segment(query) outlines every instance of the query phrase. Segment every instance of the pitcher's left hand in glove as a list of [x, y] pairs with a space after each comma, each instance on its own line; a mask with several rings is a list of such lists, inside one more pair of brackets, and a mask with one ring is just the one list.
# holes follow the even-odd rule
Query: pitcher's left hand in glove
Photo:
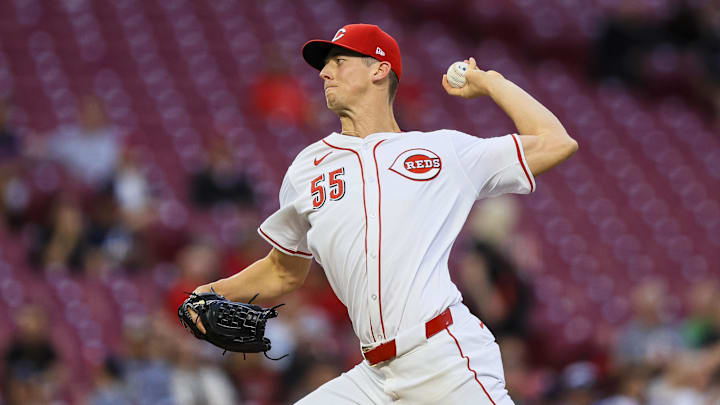
[[[190, 329], [197, 338], [207, 341], [227, 351], [250, 353], [266, 352], [271, 349], [271, 341], [264, 336], [267, 319], [277, 317], [276, 307], [266, 308], [251, 304], [252, 299], [248, 304], [230, 301], [213, 291], [209, 293], [193, 293], [178, 307], [178, 315], [183, 326]], [[201, 331], [196, 323], [199, 321], [206, 332]]]

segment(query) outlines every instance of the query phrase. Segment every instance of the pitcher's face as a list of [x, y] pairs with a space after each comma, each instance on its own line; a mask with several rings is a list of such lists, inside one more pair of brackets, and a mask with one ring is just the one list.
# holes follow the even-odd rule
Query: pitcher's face
[[336, 112], [349, 109], [365, 96], [372, 84], [372, 68], [366, 64], [363, 57], [345, 55], [331, 51], [327, 59], [324, 67], [319, 74], [324, 82], [324, 88], [327, 105], [330, 110]]

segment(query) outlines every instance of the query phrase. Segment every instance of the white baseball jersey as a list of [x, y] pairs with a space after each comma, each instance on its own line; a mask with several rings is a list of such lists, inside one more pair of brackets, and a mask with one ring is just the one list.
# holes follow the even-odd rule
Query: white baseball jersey
[[399, 331], [428, 321], [448, 307], [461, 301], [461, 295], [449, 276], [448, 261], [451, 248], [476, 200], [508, 193], [529, 193], [535, 189], [535, 182], [525, 160], [520, 139], [514, 134], [485, 140], [450, 129], [432, 132], [376, 133], [364, 138], [333, 133], [301, 151], [287, 171], [280, 190], [280, 209], [265, 220], [257, 232], [276, 248], [287, 254], [314, 259], [322, 266], [335, 293], [348, 309], [354, 329], [363, 347], [372, 347], [395, 337]]

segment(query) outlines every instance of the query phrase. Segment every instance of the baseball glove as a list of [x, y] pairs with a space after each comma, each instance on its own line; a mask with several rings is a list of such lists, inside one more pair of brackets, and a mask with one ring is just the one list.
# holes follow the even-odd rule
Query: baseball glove
[[[195, 337], [209, 342], [227, 351], [250, 353], [266, 352], [271, 349], [271, 343], [269, 339], [264, 337], [267, 320], [278, 316], [276, 309], [280, 305], [270, 308], [264, 308], [251, 304], [257, 295], [247, 303], [232, 302], [213, 291], [209, 293], [193, 293], [178, 307], [178, 315], [183, 326], [190, 329]], [[197, 326], [196, 322], [198, 317], [207, 332], [203, 333]], [[197, 314], [194, 319], [188, 309], [192, 309]]]

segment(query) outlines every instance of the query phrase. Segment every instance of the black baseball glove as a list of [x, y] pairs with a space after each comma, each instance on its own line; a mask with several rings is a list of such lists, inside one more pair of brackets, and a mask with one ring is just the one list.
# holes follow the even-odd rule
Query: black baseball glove
[[[190, 328], [194, 335], [199, 339], [205, 340], [227, 351], [250, 353], [266, 352], [271, 349], [271, 343], [269, 339], [264, 337], [267, 320], [278, 316], [276, 309], [281, 305], [271, 308], [263, 308], [251, 303], [257, 295], [248, 303], [233, 302], [214, 292], [208, 293], [193, 293], [178, 307], [178, 314], [181, 324], [186, 328]], [[196, 322], [198, 317], [207, 332], [203, 333], [197, 326]], [[192, 309], [197, 315], [193, 316], [187, 309]]]

